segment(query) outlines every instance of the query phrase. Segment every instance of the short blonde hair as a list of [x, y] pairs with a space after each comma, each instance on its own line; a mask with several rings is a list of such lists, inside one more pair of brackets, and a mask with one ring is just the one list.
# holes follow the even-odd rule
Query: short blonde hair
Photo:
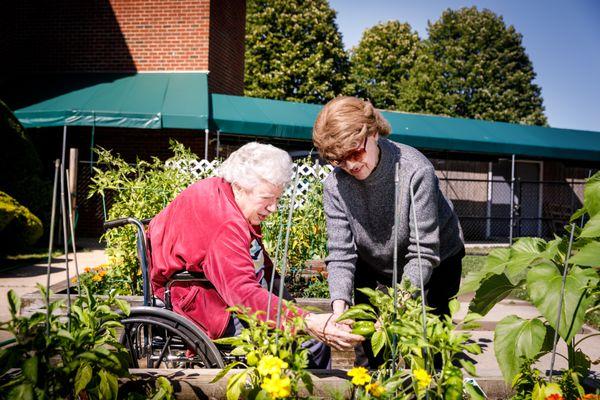
[[327, 103], [319, 114], [315, 122], [313, 132], [313, 141], [320, 154], [324, 159], [331, 160], [339, 159], [362, 143], [366, 136], [378, 133], [382, 136], [388, 136], [391, 132], [391, 125], [371, 103], [355, 97], [340, 96]]
[[274, 185], [282, 188], [288, 185], [292, 177], [293, 171], [293, 163], [288, 153], [283, 150], [268, 144], [262, 144], [255, 142], [250, 142], [241, 147], [230, 155], [217, 169], [216, 175], [222, 178], [232, 184], [237, 184], [245, 189], [250, 190], [263, 181], [266, 181]]

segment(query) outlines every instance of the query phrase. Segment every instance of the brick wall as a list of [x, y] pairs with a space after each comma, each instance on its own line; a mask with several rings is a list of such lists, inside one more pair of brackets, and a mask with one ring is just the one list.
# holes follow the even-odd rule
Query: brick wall
[[211, 3], [210, 20], [209, 63], [209, 84], [211, 92], [228, 94], [243, 95], [244, 69], [245, 18], [246, 10], [246, 0], [232, 0], [224, 1], [214, 0]]
[[245, 9], [245, 0], [99, 0], [91, 1], [71, 0], [49, 1], [24, 0], [17, 2], [7, 2], [0, 11], [0, 24], [4, 39], [0, 45], [3, 54], [11, 54], [11, 63], [3, 63], [2, 72], [127, 72], [160, 71], [210, 71], [209, 83], [218, 93], [242, 94], [243, 88]]

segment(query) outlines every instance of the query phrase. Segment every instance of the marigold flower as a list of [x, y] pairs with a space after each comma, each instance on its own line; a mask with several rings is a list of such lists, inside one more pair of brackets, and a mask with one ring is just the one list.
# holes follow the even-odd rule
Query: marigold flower
[[432, 378], [431, 377], [426, 370], [419, 368], [420, 369], [413, 370], [413, 375], [417, 383], [418, 389], [422, 390], [427, 388], [431, 382]]
[[101, 281], [102, 279], [102, 277], [97, 274], [94, 274], [92, 278], [92, 281], [97, 282]]
[[285, 398], [291, 395], [291, 383], [289, 377], [285, 376], [281, 378], [279, 373], [274, 373], [271, 378], [265, 377], [263, 382], [260, 387], [267, 392], [272, 399]]
[[561, 394], [557, 393], [553, 393], [546, 397], [545, 396], [545, 400], [564, 400], [563, 396]]
[[369, 384], [365, 385], [365, 390], [373, 396], [377, 398], [378, 398], [386, 392], [385, 387], [384, 387], [377, 381], [374, 382]]
[[77, 283], [77, 277], [73, 277], [72, 279], [71, 277], [71, 282], [73, 283]]
[[91, 268], [89, 267], [85, 267], [84, 270], [85, 273], [89, 273], [91, 270]]
[[351, 383], [357, 386], [363, 386], [367, 384], [371, 381], [371, 377], [368, 373], [367, 369], [363, 367], [354, 367], [346, 374], [352, 378]]
[[593, 394], [589, 393], [591, 394], [586, 394], [579, 400], [600, 400], [600, 395], [598, 394]]
[[263, 376], [271, 375], [276, 374], [281, 374], [281, 370], [288, 367], [288, 363], [284, 361], [277, 357], [271, 355], [267, 355], [262, 357], [259, 362], [257, 368], [258, 372]]
[[106, 271], [104, 270], [102, 270], [98, 272], [98, 275], [103, 278], [106, 274]]

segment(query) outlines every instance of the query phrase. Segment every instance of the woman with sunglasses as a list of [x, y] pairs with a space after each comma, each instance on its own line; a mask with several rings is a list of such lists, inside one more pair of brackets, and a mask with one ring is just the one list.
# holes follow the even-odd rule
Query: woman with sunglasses
[[[420, 282], [414, 215], [417, 222], [421, 261], [427, 303], [439, 315], [449, 315], [448, 301], [458, 292], [464, 254], [464, 246], [459, 222], [450, 203], [441, 192], [433, 166], [425, 156], [412, 147], [387, 140], [392, 128], [380, 113], [369, 102], [353, 97], [339, 97], [327, 103], [318, 116], [314, 126], [313, 140], [321, 156], [336, 167], [325, 181], [323, 199], [327, 222], [329, 254], [326, 259], [330, 292], [334, 314], [340, 315], [352, 304], [353, 294], [355, 303], [367, 303], [367, 298], [355, 289], [363, 287], [375, 288], [392, 285], [394, 234], [395, 164], [400, 163], [400, 186], [398, 240], [398, 279], [407, 280], [419, 288]], [[364, 341], [363, 348], [357, 347], [357, 365], [376, 367], [384, 360], [374, 358], [370, 349], [370, 341]], [[414, 214], [411, 203], [411, 192], [414, 193]]]

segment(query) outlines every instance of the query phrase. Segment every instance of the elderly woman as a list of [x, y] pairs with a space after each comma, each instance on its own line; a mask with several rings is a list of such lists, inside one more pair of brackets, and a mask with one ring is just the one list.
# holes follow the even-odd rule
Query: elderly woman
[[[292, 174], [293, 163], [287, 153], [273, 146], [253, 142], [245, 145], [233, 153], [218, 169], [217, 176], [196, 182], [181, 193], [151, 221], [148, 234], [152, 265], [151, 278], [154, 294], [163, 299], [166, 281], [174, 274], [185, 270], [203, 273], [209, 283], [189, 282], [175, 283], [171, 288], [171, 297], [174, 310], [192, 320], [212, 339], [234, 335], [242, 329], [239, 320], [225, 309], [231, 306], [240, 305], [255, 311], [266, 311], [271, 296], [269, 315], [273, 318], [276, 314], [278, 298], [267, 290], [267, 283], [274, 272], [273, 265], [264, 249], [260, 233], [260, 223], [276, 210], [279, 199]], [[363, 338], [329, 321], [332, 314], [315, 314], [300, 310], [305, 319], [307, 331], [318, 339], [337, 348], [350, 348]], [[284, 319], [288, 312], [284, 309]]]
[[[448, 302], [458, 291], [464, 253], [464, 246], [459, 223], [450, 203], [440, 191], [438, 181], [432, 165], [425, 156], [412, 147], [386, 139], [391, 131], [390, 125], [370, 103], [354, 97], [338, 97], [327, 104], [320, 113], [314, 125], [313, 140], [321, 156], [336, 167], [325, 181], [323, 199], [327, 222], [329, 255], [326, 260], [329, 277], [329, 284], [334, 314], [341, 314], [352, 302], [354, 288], [388, 286], [392, 284], [394, 241], [393, 231], [395, 206], [395, 164], [400, 163], [401, 197], [399, 201], [398, 252], [399, 276], [420, 287], [420, 275], [417, 250], [417, 226], [420, 245], [421, 263], [427, 303], [438, 314], [449, 314]], [[368, 300], [360, 292], [354, 291], [354, 302], [359, 303]], [[375, 363], [365, 341], [365, 348], [371, 367]], [[357, 352], [357, 363], [365, 365], [367, 360]], [[411, 192], [414, 192], [414, 205], [411, 201]]]

